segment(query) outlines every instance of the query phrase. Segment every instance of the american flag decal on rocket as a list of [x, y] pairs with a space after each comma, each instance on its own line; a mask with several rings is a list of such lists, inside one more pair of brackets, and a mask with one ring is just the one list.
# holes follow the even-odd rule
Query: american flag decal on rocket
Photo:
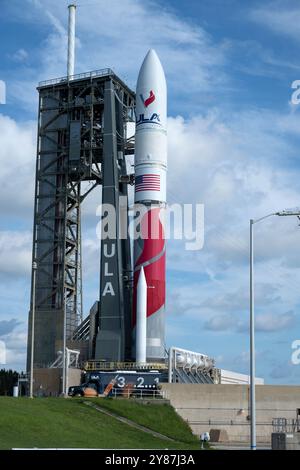
[[160, 175], [158, 174], [145, 174], [147, 175], [142, 175], [136, 176], [135, 181], [135, 192], [144, 191], [160, 191]]

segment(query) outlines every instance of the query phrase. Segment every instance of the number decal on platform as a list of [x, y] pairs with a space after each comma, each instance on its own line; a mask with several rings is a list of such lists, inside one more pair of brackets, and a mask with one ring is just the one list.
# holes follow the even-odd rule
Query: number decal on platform
[[142, 377], [138, 377], [137, 380], [137, 388], [143, 388], [144, 386], [144, 378]]
[[123, 376], [119, 376], [117, 380], [118, 387], [123, 388], [125, 385], [125, 378]]

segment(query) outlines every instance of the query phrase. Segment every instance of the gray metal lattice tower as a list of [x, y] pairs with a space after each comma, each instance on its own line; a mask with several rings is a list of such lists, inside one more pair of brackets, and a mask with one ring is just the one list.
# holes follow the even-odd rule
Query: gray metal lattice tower
[[[117, 207], [119, 203], [119, 195], [127, 195], [127, 185], [133, 183], [133, 177], [127, 174], [125, 157], [133, 151], [126, 139], [126, 122], [133, 119], [135, 95], [109, 68], [99, 71], [43, 82], [39, 86], [39, 110], [33, 238], [33, 260], [36, 264], [36, 287], [31, 289], [31, 308], [29, 314], [29, 340], [31, 336], [32, 307], [33, 295], [35, 299], [35, 333], [34, 362], [35, 366], [47, 367], [56, 357], [57, 351], [62, 349], [64, 326], [64, 316], [66, 312], [66, 326], [67, 346], [74, 347], [73, 335], [74, 331], [82, 319], [81, 302], [80, 248], [81, 238], [81, 203], [90, 191], [98, 184], [103, 184], [102, 193], [102, 203], [111, 202]], [[100, 297], [100, 311], [97, 330], [117, 330], [118, 326], [112, 321], [108, 327], [106, 321], [116, 310], [122, 322], [122, 339], [120, 357], [125, 358], [129, 353], [130, 335], [131, 275], [130, 248], [128, 240], [117, 240], [117, 246], [112, 259], [116, 267], [112, 281], [116, 289], [117, 295], [107, 303], [106, 298]], [[81, 181], [91, 181], [91, 186], [85, 193], [81, 192]], [[104, 256], [101, 256], [101, 273], [105, 273], [103, 264]], [[113, 183], [115, 187], [112, 198], [109, 188]], [[30, 340], [28, 346], [28, 360], [31, 353]]]

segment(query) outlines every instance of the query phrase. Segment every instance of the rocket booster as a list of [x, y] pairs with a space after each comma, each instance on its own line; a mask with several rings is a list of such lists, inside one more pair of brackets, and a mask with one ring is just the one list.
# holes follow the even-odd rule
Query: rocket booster
[[146, 352], [147, 362], [164, 358], [165, 346], [165, 269], [166, 261], [163, 213], [166, 203], [167, 140], [166, 124], [167, 114], [167, 92], [165, 76], [161, 63], [155, 51], [150, 49], [144, 60], [139, 73], [136, 92], [136, 123], [135, 146], [135, 204], [142, 204], [144, 208], [140, 222], [140, 236], [135, 240], [134, 251], [135, 262], [134, 279], [133, 314], [133, 336], [139, 345], [139, 338], [135, 338], [136, 334], [136, 317], [137, 285], [141, 268], [143, 268], [146, 281], [147, 297], [147, 329]]
[[141, 364], [146, 363], [146, 354], [147, 332], [147, 286], [143, 268], [143, 265], [139, 271], [139, 277], [137, 282], [136, 293], [136, 362]]

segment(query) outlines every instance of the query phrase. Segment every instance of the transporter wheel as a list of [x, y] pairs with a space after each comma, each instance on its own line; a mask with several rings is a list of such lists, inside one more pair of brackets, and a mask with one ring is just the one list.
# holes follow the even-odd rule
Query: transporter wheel
[[81, 393], [78, 393], [74, 394], [74, 397], [82, 397], [82, 394]]

